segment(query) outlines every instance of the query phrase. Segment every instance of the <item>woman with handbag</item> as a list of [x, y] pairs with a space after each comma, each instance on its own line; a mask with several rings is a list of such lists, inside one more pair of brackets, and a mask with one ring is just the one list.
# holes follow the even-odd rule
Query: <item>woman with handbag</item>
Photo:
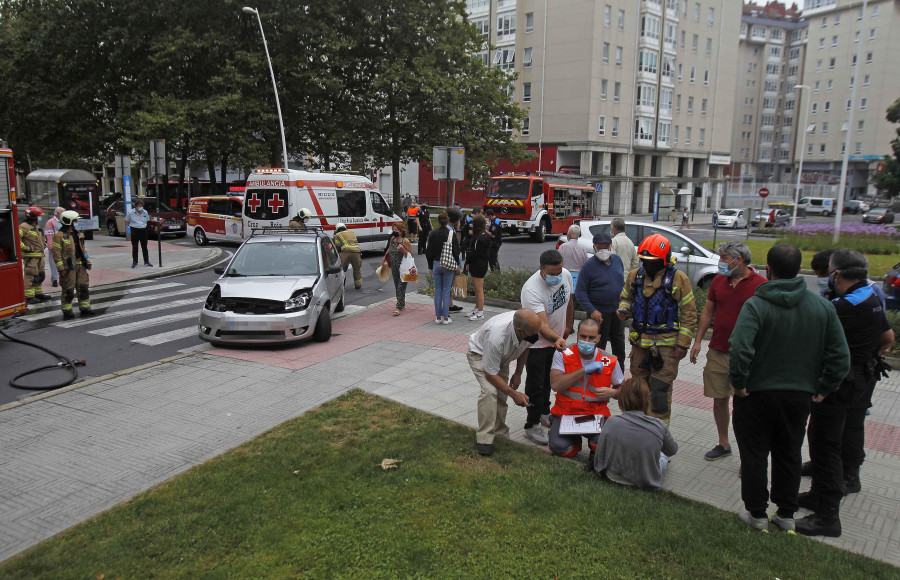
[[395, 222], [392, 227], [392, 232], [388, 247], [382, 262], [382, 267], [389, 263], [395, 288], [397, 301], [393, 316], [399, 316], [405, 307], [405, 296], [407, 285], [402, 279], [400, 271], [401, 263], [404, 257], [411, 254], [412, 250], [410, 241], [407, 237], [407, 232], [406, 225], [401, 222]]
[[436, 324], [449, 324], [453, 321], [448, 317], [450, 302], [450, 296], [454, 276], [460, 272], [460, 248], [459, 241], [451, 225], [447, 211], [442, 211], [438, 218], [439, 227], [432, 231], [427, 242], [426, 259], [433, 277], [435, 290], [434, 299]]
[[471, 236], [469, 250], [466, 255], [465, 271], [472, 276], [475, 293], [475, 306], [468, 319], [473, 321], [482, 320], [484, 316], [484, 279], [489, 267], [491, 240], [490, 236], [486, 231], [486, 219], [480, 215], [476, 215], [473, 219], [472, 226], [473, 230]]

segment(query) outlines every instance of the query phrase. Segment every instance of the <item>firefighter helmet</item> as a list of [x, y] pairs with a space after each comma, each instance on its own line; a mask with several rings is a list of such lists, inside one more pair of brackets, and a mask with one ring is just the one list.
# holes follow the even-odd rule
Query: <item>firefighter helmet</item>
[[309, 209], [305, 208], [301, 208], [298, 212], [297, 217], [301, 218], [301, 219], [305, 220], [311, 217], [312, 213]]
[[40, 208], [35, 206], [30, 206], [25, 210], [25, 214], [26, 218], [31, 219], [35, 219], [39, 217], [44, 215], [44, 211]]
[[336, 226], [336, 232], [339, 232], [347, 229], [347, 226], [344, 224], [340, 222], [338, 222]]
[[667, 238], [661, 234], [652, 234], [644, 239], [641, 243], [638, 249], [638, 255], [642, 258], [654, 258], [661, 259], [667, 263], [670, 253], [670, 244]]
[[63, 212], [59, 218], [61, 223], [65, 226], [69, 226], [73, 224], [76, 219], [77, 221], [80, 217], [77, 211], [69, 210]]

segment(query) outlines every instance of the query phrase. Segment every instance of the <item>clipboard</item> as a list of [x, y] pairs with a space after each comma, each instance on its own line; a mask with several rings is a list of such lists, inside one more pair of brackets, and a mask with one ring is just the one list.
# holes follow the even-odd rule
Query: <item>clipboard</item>
[[593, 415], [593, 419], [589, 421], [581, 423], [576, 423], [575, 419], [581, 416], [573, 415], [566, 415], [561, 417], [561, 421], [559, 433], [563, 435], [588, 435], [601, 433], [603, 424], [606, 418], [602, 415]]

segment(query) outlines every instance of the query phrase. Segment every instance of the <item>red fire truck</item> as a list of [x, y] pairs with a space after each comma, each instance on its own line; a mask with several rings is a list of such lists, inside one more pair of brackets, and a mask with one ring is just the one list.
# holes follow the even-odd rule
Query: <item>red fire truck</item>
[[0, 320], [24, 312], [26, 308], [22, 258], [20, 248], [18, 224], [16, 182], [12, 150], [0, 147]]
[[505, 232], [512, 234], [530, 234], [536, 242], [543, 242], [547, 234], [565, 234], [575, 220], [593, 219], [595, 188], [579, 175], [548, 172], [530, 173], [509, 173], [490, 178], [486, 187], [484, 205], [485, 210], [491, 207], [500, 220]]

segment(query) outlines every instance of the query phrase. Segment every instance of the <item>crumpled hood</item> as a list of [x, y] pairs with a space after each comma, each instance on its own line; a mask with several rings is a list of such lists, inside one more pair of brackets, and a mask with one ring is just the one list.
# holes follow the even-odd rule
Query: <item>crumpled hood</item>
[[220, 286], [222, 298], [247, 298], [271, 300], [288, 300], [295, 291], [306, 288], [312, 288], [316, 280], [316, 276], [287, 277], [271, 276], [272, 277], [221, 278], [215, 282]]
[[767, 301], [779, 306], [786, 307], [795, 307], [803, 298], [808, 290], [805, 279], [801, 276], [790, 279], [778, 280], [774, 280], [764, 283], [757, 288], [755, 295]]

